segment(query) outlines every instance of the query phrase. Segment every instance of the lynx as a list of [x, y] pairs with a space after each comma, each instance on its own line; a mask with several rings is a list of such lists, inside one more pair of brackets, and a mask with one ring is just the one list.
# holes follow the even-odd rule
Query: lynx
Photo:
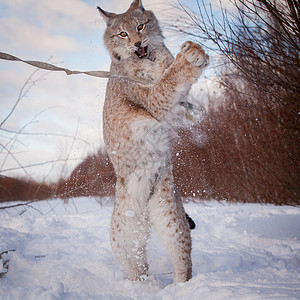
[[[109, 13], [97, 7], [107, 26], [104, 35], [104, 40], [111, 57], [111, 72], [120, 75], [120, 78], [110, 78], [107, 85], [106, 96], [103, 113], [104, 138], [108, 153], [117, 177], [116, 188], [116, 201], [111, 222], [111, 242], [113, 253], [127, 273], [130, 280], [145, 280], [148, 275], [148, 265], [146, 255], [146, 247], [152, 225], [165, 248], [174, 268], [174, 283], [188, 281], [192, 276], [191, 246], [192, 248], [190, 229], [180, 196], [174, 186], [170, 153], [168, 142], [168, 115], [172, 113], [172, 108], [184, 99], [208, 62], [208, 57], [199, 45], [191, 42], [184, 42], [175, 60], [164, 44], [164, 39], [157, 20], [153, 12], [144, 9], [140, 0], [134, 0], [128, 10], [122, 14]], [[131, 80], [138, 77], [149, 82], [144, 84]]]

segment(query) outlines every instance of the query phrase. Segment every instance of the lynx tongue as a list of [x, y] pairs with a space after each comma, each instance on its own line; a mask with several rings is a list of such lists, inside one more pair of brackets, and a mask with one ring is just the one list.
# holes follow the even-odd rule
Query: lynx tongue
[[136, 55], [140, 58], [142, 58], [146, 57], [148, 53], [147, 52], [147, 47], [140, 47], [136, 50], [138, 51], [135, 51]]

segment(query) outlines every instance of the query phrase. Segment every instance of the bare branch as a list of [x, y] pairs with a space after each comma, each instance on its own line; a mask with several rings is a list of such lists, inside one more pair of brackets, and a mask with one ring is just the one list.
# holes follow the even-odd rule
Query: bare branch
[[[71, 159], [70, 158], [66, 159], [58, 159], [41, 162], [33, 164], [25, 165], [21, 165], [19, 162], [20, 166], [18, 167], [16, 167], [4, 169], [0, 170], [0, 174], [1, 173], [18, 170], [22, 169], [25, 170], [28, 168], [30, 168], [44, 165], [49, 164], [57, 163], [58, 162], [75, 161], [80, 161], [81, 158], [75, 158]], [[26, 174], [29, 175], [30, 177], [30, 174]]]

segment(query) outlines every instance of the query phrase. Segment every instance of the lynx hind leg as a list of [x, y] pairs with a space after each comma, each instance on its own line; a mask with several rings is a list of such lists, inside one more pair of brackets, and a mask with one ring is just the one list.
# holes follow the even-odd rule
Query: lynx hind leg
[[209, 61], [209, 57], [204, 51], [201, 46], [195, 43], [188, 41], [181, 46], [181, 53], [183, 53], [187, 61], [191, 63], [193, 65], [200, 68], [203, 68], [207, 66]]
[[129, 279], [133, 281], [138, 280], [142, 281], [146, 279], [148, 275], [148, 265], [147, 260], [146, 247], [149, 237], [149, 222], [146, 213], [138, 215], [132, 210], [124, 205], [128, 199], [122, 199], [123, 201], [116, 202], [111, 221], [111, 244], [114, 255], [124, 269], [127, 274]]
[[183, 206], [181, 201], [177, 201], [173, 195], [172, 182], [169, 177], [164, 177], [159, 183], [155, 192], [155, 193], [149, 202], [149, 213], [151, 222], [161, 242], [164, 246], [169, 257], [173, 265], [174, 271], [174, 283], [184, 282], [192, 278], [191, 245], [191, 238], [189, 226], [185, 214]]

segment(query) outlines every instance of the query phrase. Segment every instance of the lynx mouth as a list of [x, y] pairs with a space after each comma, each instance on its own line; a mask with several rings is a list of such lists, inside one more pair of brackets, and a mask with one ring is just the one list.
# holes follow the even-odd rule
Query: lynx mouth
[[147, 46], [145, 47], [139, 47], [135, 52], [135, 53], [138, 57], [139, 58], [141, 59], [146, 57], [148, 54], [148, 48]]

